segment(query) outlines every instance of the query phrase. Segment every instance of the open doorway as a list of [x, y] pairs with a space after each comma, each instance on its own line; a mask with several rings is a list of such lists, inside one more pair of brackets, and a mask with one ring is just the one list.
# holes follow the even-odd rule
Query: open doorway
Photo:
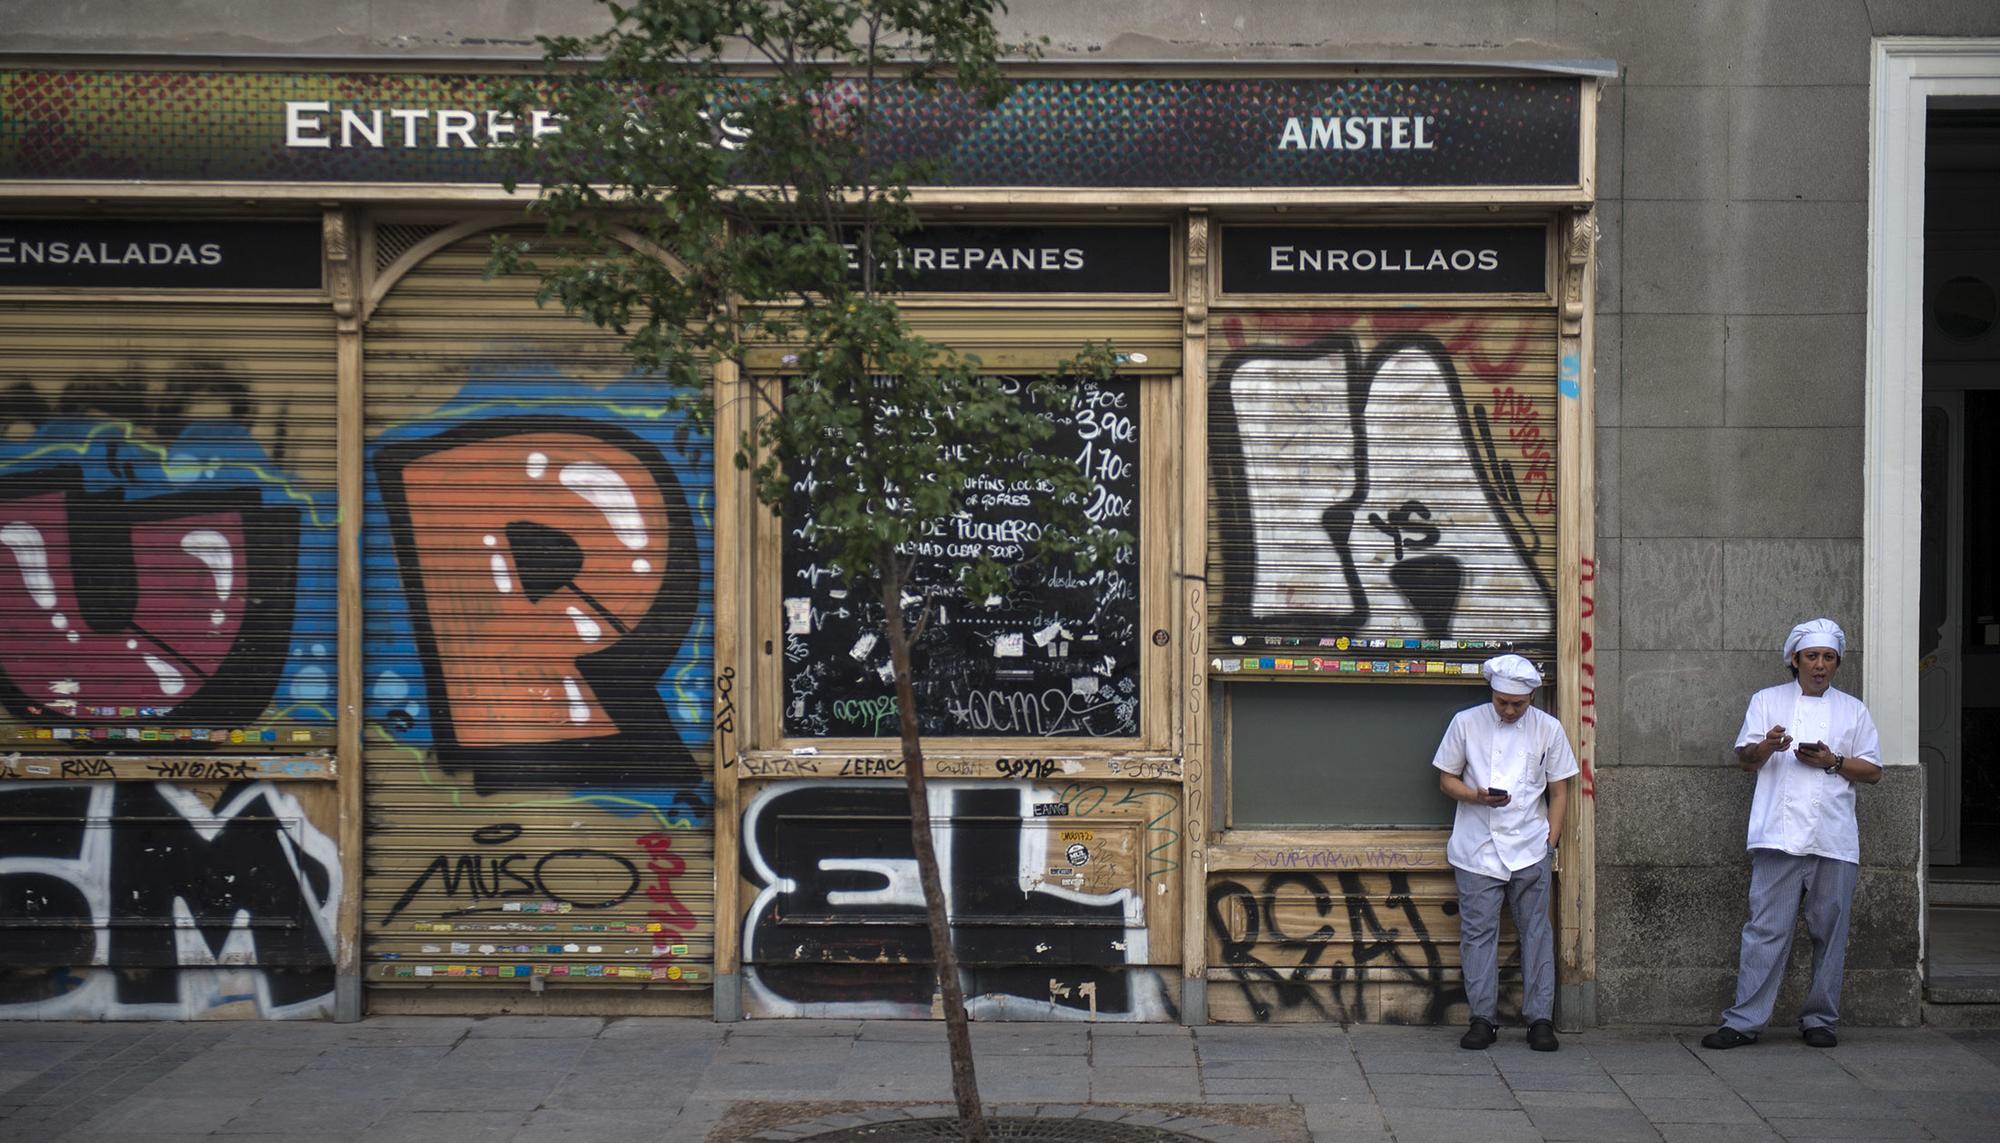
[[1919, 597], [1919, 750], [1925, 770], [1929, 916], [1927, 998], [1933, 1003], [2000, 1002], [2000, 526], [2000, 368], [2000, 161], [2000, 101], [1937, 101], [1928, 110], [1924, 170], [1922, 561]]

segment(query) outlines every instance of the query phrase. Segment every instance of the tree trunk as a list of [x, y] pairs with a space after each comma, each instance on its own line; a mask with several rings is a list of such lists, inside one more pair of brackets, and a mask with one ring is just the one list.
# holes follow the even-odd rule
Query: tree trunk
[[911, 667], [910, 631], [906, 628], [901, 600], [902, 577], [889, 571], [896, 566], [896, 555], [890, 551], [877, 565], [883, 569], [882, 596], [894, 670], [901, 736], [901, 753], [910, 807], [912, 840], [919, 869], [936, 974], [941, 990], [950, 1056], [953, 1091], [963, 1138], [967, 1143], [988, 1143], [988, 1133], [977, 1085], [964, 993], [956, 952], [952, 940], [931, 823]]

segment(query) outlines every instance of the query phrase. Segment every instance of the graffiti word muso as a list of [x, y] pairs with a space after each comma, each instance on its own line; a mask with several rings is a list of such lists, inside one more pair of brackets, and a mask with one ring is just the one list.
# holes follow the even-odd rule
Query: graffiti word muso
[[[427, 887], [447, 898], [467, 897], [475, 906], [454, 912], [475, 911], [478, 902], [490, 899], [534, 896], [583, 909], [611, 908], [631, 898], [641, 888], [640, 872], [628, 858], [603, 850], [568, 848], [538, 853], [483, 851], [438, 855], [414, 878], [382, 920], [386, 925], [412, 903]], [[479, 846], [500, 846], [518, 839], [524, 831], [519, 824], [503, 823], [472, 830], [472, 841]]]

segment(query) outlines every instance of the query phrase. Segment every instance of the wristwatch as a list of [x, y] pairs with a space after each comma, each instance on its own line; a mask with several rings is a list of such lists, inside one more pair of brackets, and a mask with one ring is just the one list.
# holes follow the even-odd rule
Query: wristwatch
[[1825, 773], [1829, 775], [1837, 774], [1845, 762], [1845, 757], [1836, 753], [1833, 764], [1826, 768]]

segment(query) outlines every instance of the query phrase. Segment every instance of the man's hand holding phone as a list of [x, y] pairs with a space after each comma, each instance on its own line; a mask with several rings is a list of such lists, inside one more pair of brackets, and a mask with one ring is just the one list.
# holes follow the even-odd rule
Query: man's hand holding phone
[[1481, 804], [1485, 805], [1490, 808], [1499, 808], [1508, 805], [1511, 800], [1511, 796], [1507, 790], [1495, 787], [1487, 787], [1481, 795]]

